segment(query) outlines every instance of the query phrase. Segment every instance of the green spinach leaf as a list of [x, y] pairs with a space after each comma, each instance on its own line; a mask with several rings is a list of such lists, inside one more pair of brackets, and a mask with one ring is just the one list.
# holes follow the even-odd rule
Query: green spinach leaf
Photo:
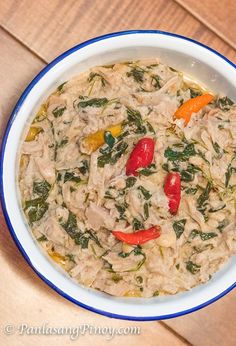
[[45, 199], [41, 197], [31, 200], [25, 201], [25, 207], [24, 209], [26, 213], [28, 216], [30, 223], [32, 223], [40, 220], [47, 211], [49, 206], [49, 205], [46, 201], [45, 203]]
[[186, 219], [182, 219], [178, 221], [175, 221], [173, 224], [173, 228], [175, 232], [176, 236], [176, 237], [178, 240], [181, 236], [183, 234], [186, 222]]
[[50, 189], [51, 189], [51, 185], [45, 180], [41, 181], [34, 181], [33, 184], [33, 193], [38, 195], [38, 196], [43, 198], [46, 199], [48, 197]]
[[227, 168], [227, 170], [225, 174], [225, 187], [228, 187], [229, 185], [230, 179], [233, 173], [236, 173], [236, 168], [234, 167], [232, 167], [231, 163], [230, 163]]
[[206, 207], [207, 201], [208, 203], [210, 193], [212, 188], [212, 183], [210, 182], [208, 182], [206, 187], [200, 195], [197, 200], [197, 209], [204, 215], [205, 213]]
[[152, 194], [146, 189], [142, 186], [138, 186], [137, 190], [138, 188], [139, 192], [140, 190], [142, 194], [145, 199], [148, 200], [152, 197]]
[[147, 220], [149, 216], [149, 205], [146, 201], [144, 204], [144, 216], [145, 220]]
[[59, 106], [55, 108], [52, 112], [52, 114], [53, 114], [55, 118], [61, 117], [63, 114], [66, 108], [65, 106]]
[[136, 182], [137, 178], [133, 177], [128, 177], [126, 180], [126, 188], [130, 188], [134, 186]]
[[64, 178], [64, 182], [71, 181], [78, 183], [82, 181], [81, 180], [80, 176], [76, 175], [76, 173], [67, 171], [68, 172], [65, 172]]
[[78, 103], [78, 107], [84, 108], [89, 107], [97, 107], [95, 108], [103, 107], [107, 105], [109, 101], [107, 98], [94, 98], [90, 99], [81, 101]]
[[127, 76], [129, 77], [133, 77], [134, 80], [138, 83], [143, 83], [144, 81], [144, 74], [145, 70], [139, 67], [133, 67], [130, 72], [127, 72]]
[[176, 151], [169, 147], [165, 150], [164, 156], [170, 161], [187, 161], [191, 156], [195, 156], [196, 154], [195, 148], [193, 143], [186, 145], [183, 151]]
[[154, 164], [152, 164], [148, 166], [145, 168], [141, 168], [143, 169], [138, 170], [139, 175], [148, 176], [152, 175], [152, 174], [156, 173], [156, 165]]
[[82, 164], [79, 168], [78, 166], [78, 170], [80, 171], [80, 173], [84, 175], [88, 172], [89, 172], [89, 167], [88, 160], [82, 160], [81, 163]]
[[144, 228], [143, 223], [139, 220], [136, 218], [134, 218], [132, 222], [132, 226], [134, 230], [139, 230]]
[[216, 102], [216, 104], [220, 109], [224, 111], [228, 111], [230, 108], [234, 103], [232, 100], [227, 97], [221, 97], [223, 98], [218, 98]]
[[196, 264], [191, 261], [187, 261], [189, 262], [186, 262], [186, 268], [190, 273], [195, 274], [199, 272], [201, 267], [201, 266]]
[[198, 187], [197, 186], [193, 188], [187, 188], [189, 187], [185, 188], [185, 193], [187, 194], [191, 194], [195, 195], [198, 190]]
[[151, 82], [155, 89], [157, 89], [157, 90], [161, 88], [161, 84], [160, 83], [161, 79], [160, 76], [156, 75], [152, 75], [151, 77], [152, 81], [153, 82]]
[[37, 237], [37, 241], [42, 242], [47, 241], [47, 237], [44, 235], [40, 236], [38, 239]]
[[108, 83], [104, 77], [98, 73], [91, 72], [88, 79], [88, 82], [95, 82], [97, 79], [97, 81], [100, 80], [103, 87], [105, 87]]

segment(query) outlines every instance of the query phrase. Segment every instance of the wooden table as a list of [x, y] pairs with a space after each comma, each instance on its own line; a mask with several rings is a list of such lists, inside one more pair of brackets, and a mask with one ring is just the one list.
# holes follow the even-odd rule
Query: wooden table
[[[89, 38], [109, 32], [130, 29], [159, 29], [173, 32], [191, 37], [209, 45], [225, 55], [235, 63], [236, 59], [236, 0], [207, 0], [203, 1], [187, 0], [76, 0], [1, 0], [0, 5], [0, 73], [1, 86], [0, 93], [0, 121], [1, 137], [12, 108], [25, 87], [38, 71], [57, 55], [74, 45]], [[58, 295], [38, 278], [28, 266], [19, 252], [10, 236], [3, 217], [1, 213], [0, 222], [1, 261], [0, 268], [0, 345], [63, 345], [68, 344], [91, 345], [95, 343], [99, 345], [118, 345], [126, 343], [128, 345], [184, 345], [189, 344], [205, 346], [212, 345], [230, 346], [236, 344], [236, 291], [232, 292], [219, 301], [204, 309], [186, 316], [166, 321], [141, 323], [110, 319], [87, 311], [72, 304]], [[76, 326], [86, 323], [96, 326], [105, 325], [117, 327], [141, 326], [141, 335], [118, 336], [107, 342], [103, 336], [84, 335], [76, 341], [71, 341], [68, 336], [36, 336], [4, 335], [2, 328], [9, 323], [15, 326], [25, 323], [31, 326], [40, 326], [47, 321], [50, 326]]]

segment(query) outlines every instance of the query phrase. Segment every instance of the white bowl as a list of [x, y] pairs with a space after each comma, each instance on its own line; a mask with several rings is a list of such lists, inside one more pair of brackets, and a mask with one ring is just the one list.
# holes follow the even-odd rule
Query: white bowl
[[117, 298], [91, 289], [85, 288], [76, 283], [57, 267], [49, 261], [32, 236], [27, 226], [20, 206], [16, 175], [17, 173], [19, 144], [26, 127], [37, 109], [44, 99], [59, 85], [73, 76], [95, 65], [109, 64], [118, 61], [152, 57], [159, 57], [163, 62], [183, 71], [203, 83], [216, 92], [221, 92], [234, 99], [236, 87], [236, 66], [217, 52], [199, 43], [187, 38], [173, 34], [157, 31], [128, 31], [110, 34], [93, 39], [74, 47], [57, 58], [40, 72], [25, 90], [18, 102], [10, 118], [2, 145], [0, 174], [1, 178], [1, 196], [3, 209], [10, 232], [25, 259], [43, 281], [64, 297], [75, 303], [92, 311], [112, 317], [124, 319], [139, 320], [156, 320], [174, 317], [194, 311], [207, 305], [220, 298], [236, 286], [236, 257], [232, 257], [230, 261], [207, 283], [199, 286], [189, 291], [172, 296], [165, 296], [146, 299], [142, 298]]

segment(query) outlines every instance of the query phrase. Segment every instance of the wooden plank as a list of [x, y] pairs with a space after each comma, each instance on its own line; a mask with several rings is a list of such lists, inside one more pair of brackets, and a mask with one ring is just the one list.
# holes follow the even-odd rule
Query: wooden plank
[[42, 69], [45, 64], [39, 59], [32, 54], [29, 54], [29, 51], [16, 41], [9, 36], [6, 32], [0, 29], [1, 46], [0, 63], [0, 80], [4, 83], [4, 87], [0, 87], [0, 101], [1, 99], [0, 108], [0, 141], [2, 136], [6, 123], [10, 115], [12, 109], [17, 100], [24, 89], [35, 75]]
[[219, 0], [209, 0], [202, 2], [194, 0], [174, 0], [179, 4], [180, 4], [186, 9], [190, 12], [198, 19], [207, 26], [219, 36], [235, 48], [236, 48], [236, 5], [235, 0], [229, 0], [225, 1]]
[[76, 1], [70, 0], [66, 1], [60, 0], [41, 0], [35, 1], [23, 0], [21, 1], [9, 0], [0, 2], [0, 25], [10, 32], [44, 59], [49, 61], [63, 51], [80, 42], [90, 38], [96, 36], [109, 32], [121, 30], [126, 30], [130, 28], [143, 29], [159, 29], [173, 32], [191, 37], [211, 46], [227, 56], [231, 60], [236, 61], [236, 57], [235, 50], [208, 29], [188, 12], [172, 0], [161, 0], [157, 1], [149, 0], [142, 1], [136, 0], [131, 1], [127, 0], [119, 1], [121, 0], [84, 0]]
[[194, 346], [214, 346], [218, 345], [225, 346], [234, 346], [236, 338], [235, 320], [236, 316], [236, 289], [223, 298], [209, 306], [197, 312], [175, 319], [164, 321], [167, 325], [175, 330], [189, 340]]

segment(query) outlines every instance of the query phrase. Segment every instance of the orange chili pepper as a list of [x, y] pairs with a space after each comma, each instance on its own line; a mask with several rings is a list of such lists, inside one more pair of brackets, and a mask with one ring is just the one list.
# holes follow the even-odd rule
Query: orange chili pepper
[[196, 113], [198, 112], [205, 106], [213, 100], [214, 96], [210, 94], [204, 94], [191, 99], [190, 99], [181, 105], [176, 111], [174, 115], [175, 118], [178, 119], [184, 119], [185, 121], [185, 125], [187, 125], [190, 120], [192, 113]]

